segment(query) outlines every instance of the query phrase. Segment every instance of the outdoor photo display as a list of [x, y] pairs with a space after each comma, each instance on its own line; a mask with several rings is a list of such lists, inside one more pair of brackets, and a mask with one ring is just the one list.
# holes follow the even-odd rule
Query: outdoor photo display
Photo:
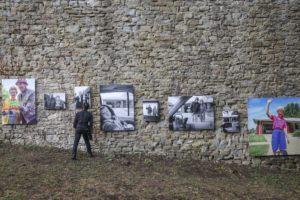
[[9, 124], [13, 125], [16, 124], [37, 124], [36, 114], [35, 93], [35, 79], [30, 79], [3, 79], [2, 82], [2, 125]]
[[210, 129], [214, 129], [214, 117], [213, 98], [210, 96], [174, 96], [168, 98], [169, 122], [169, 129], [174, 131], [197, 130]]
[[143, 103], [143, 112], [144, 120], [147, 121], [152, 121], [156, 122], [160, 120], [160, 114], [159, 112], [160, 108], [159, 101], [155, 100], [144, 100]]
[[[2, 119], [2, 96], [0, 96], [0, 118]], [[2, 120], [0, 122], [0, 128], [2, 128]]]
[[46, 93], [48, 94], [44, 94], [44, 103], [45, 109], [54, 110], [65, 110], [66, 108], [66, 106], [65, 93]]
[[239, 117], [239, 113], [236, 111], [223, 111], [222, 114], [223, 120], [222, 127], [224, 132], [227, 133], [233, 133], [240, 132]]
[[79, 87], [75, 87], [74, 92], [74, 98], [76, 109], [82, 109], [85, 102], [89, 104], [89, 108], [91, 108], [91, 94], [90, 87], [88, 86], [77, 86]]
[[300, 97], [283, 97], [279, 98], [248, 98], [248, 130], [249, 134], [250, 156], [268, 156], [291, 155], [295, 155], [300, 154]]
[[100, 109], [101, 121], [101, 130], [106, 131], [120, 131], [133, 130], [135, 129], [134, 116], [134, 100], [133, 85], [100, 85], [100, 100], [101, 105]]

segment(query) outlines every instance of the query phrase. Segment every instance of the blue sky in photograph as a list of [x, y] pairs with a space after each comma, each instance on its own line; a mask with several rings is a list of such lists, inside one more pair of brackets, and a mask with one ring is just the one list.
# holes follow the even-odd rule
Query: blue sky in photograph
[[[2, 87], [6, 89], [8, 91], [11, 86], [16, 86], [16, 83], [18, 79], [3, 79], [2, 82]], [[32, 90], [35, 90], [35, 79], [26, 79], [28, 84], [28, 86], [27, 87]], [[18, 91], [19, 93], [19, 90]]]
[[[254, 119], [268, 119], [267, 115], [266, 114], [266, 107], [268, 99], [271, 99], [269, 98], [248, 98], [248, 128], [249, 130], [253, 128], [255, 128], [255, 124], [253, 120]], [[282, 97], [278, 98], [273, 98], [272, 97], [273, 101], [270, 106], [270, 113], [273, 115], [277, 115], [276, 108], [280, 106], [284, 106], [283, 107], [290, 103], [298, 103], [300, 106], [300, 97]]]
[[[10, 87], [15, 86], [17, 89], [19, 95], [20, 93], [20, 91], [16, 85], [16, 83], [18, 79], [2, 79], [2, 94], [4, 94], [4, 89], [8, 92], [10, 88]], [[28, 88], [35, 91], [35, 79], [26, 79], [26, 80], [28, 84], [27, 88]]]

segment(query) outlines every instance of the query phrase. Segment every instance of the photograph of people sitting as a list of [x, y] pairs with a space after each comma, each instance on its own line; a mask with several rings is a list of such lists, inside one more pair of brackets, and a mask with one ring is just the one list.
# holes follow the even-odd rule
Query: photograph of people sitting
[[65, 93], [47, 93], [49, 94], [44, 94], [44, 97], [45, 109], [54, 110], [65, 110], [66, 108], [65, 97]]

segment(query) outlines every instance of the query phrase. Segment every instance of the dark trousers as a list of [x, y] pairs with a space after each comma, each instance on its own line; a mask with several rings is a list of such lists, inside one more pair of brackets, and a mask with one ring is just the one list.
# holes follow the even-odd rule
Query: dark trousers
[[87, 131], [83, 130], [76, 130], [75, 133], [75, 138], [73, 146], [73, 157], [76, 157], [77, 153], [77, 149], [79, 141], [81, 137], [82, 134], [83, 137], [86, 145], [87, 151], [90, 155], [92, 154], [91, 149], [90, 143], [89, 140]]

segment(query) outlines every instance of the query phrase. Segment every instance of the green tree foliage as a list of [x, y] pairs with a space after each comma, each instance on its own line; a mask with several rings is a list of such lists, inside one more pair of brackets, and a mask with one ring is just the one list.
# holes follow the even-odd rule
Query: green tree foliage
[[291, 104], [287, 104], [284, 109], [285, 109], [285, 114], [284, 112], [285, 117], [287, 117], [300, 118], [300, 108], [298, 103], [289, 103]]
[[7, 99], [9, 98], [9, 92], [4, 88], [2, 88], [2, 100], [3, 102]]
[[256, 131], [256, 129], [255, 128], [251, 128], [249, 131], [249, 133], [255, 133]]

